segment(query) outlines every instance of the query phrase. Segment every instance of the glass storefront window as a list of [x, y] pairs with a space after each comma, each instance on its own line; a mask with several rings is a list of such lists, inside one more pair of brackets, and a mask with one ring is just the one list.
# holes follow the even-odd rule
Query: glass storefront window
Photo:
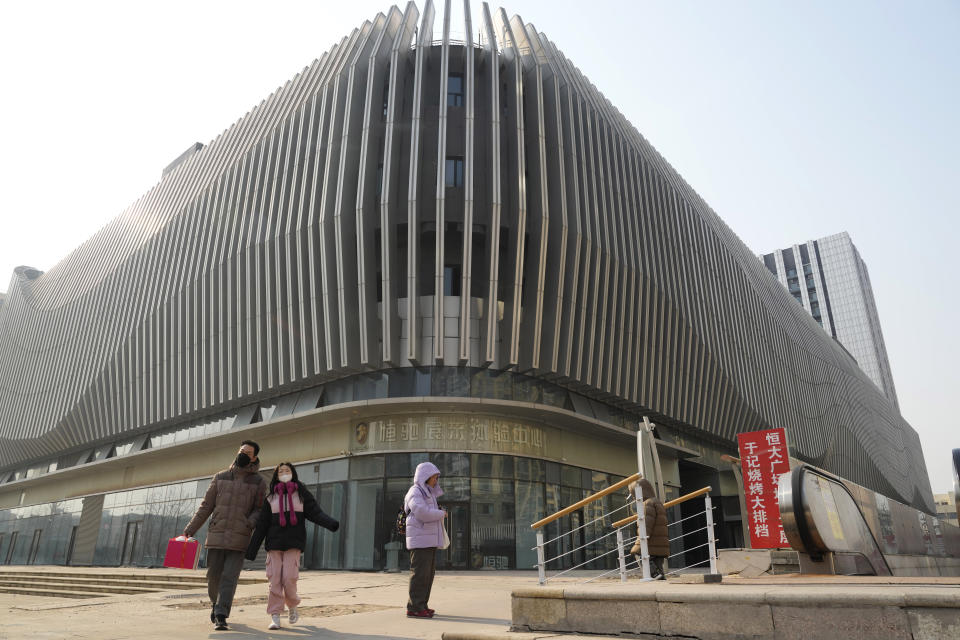
[[593, 492], [599, 491], [611, 485], [611, 478], [609, 474], [598, 472], [589, 472], [591, 477], [591, 487]]
[[516, 558], [516, 569], [526, 569], [534, 567], [537, 561], [536, 547], [536, 532], [528, 526], [546, 515], [546, 506], [543, 483], [539, 482], [516, 481], [516, 504], [515, 508], [516, 520], [516, 546], [515, 550]]
[[486, 567], [497, 569], [516, 568], [515, 539], [515, 515], [514, 482], [510, 480], [474, 477], [471, 483], [471, 567], [477, 569]]
[[413, 474], [413, 470], [410, 463], [410, 454], [404, 453], [399, 454], [387, 454], [385, 457], [385, 473], [387, 477], [392, 478], [397, 477], [408, 478], [412, 478]]
[[546, 461], [545, 466], [546, 482], [559, 485], [561, 481], [560, 466], [559, 463]]
[[472, 476], [477, 477], [500, 478], [507, 478], [512, 479], [514, 476], [514, 470], [513, 466], [514, 458], [509, 456], [485, 454], [471, 454], [471, 460]]
[[[584, 549], [577, 549], [584, 544], [584, 530], [579, 528], [585, 523], [583, 510], [578, 510], [558, 520], [559, 526], [555, 531], [557, 536], [562, 531], [568, 531], [572, 534], [562, 537], [558, 542], [557, 554], [566, 554], [558, 561], [553, 569], [562, 568], [568, 568], [572, 566], [581, 564], [584, 560]], [[559, 492], [558, 509], [571, 505], [581, 500], [587, 493], [581, 489], [562, 485]]]
[[561, 465], [561, 484], [567, 487], [581, 488], [583, 484], [583, 470], [579, 468], [566, 465]]
[[441, 453], [437, 454], [431, 454], [430, 459], [440, 469], [441, 477], [458, 476], [470, 476], [470, 458], [469, 454], [463, 453]]
[[444, 503], [460, 501], [469, 501], [471, 496], [470, 491], [471, 482], [469, 477], [445, 477], [441, 476], [440, 485], [444, 492], [439, 501], [442, 507]]
[[518, 458], [515, 459], [515, 472], [517, 480], [525, 480], [539, 482], [543, 482], [546, 476], [545, 467], [545, 463], [543, 460], [528, 458]]
[[346, 483], [340, 482], [322, 485], [315, 485], [309, 488], [324, 511], [333, 518], [341, 522], [341, 528], [335, 533], [310, 522], [307, 526], [307, 538], [304, 561], [309, 568], [343, 569], [342, 534], [346, 527], [344, 520], [344, 511]]
[[332, 482], [346, 480], [348, 476], [349, 461], [345, 459], [322, 462], [316, 465], [317, 472], [317, 482], [322, 483]]
[[381, 457], [381, 473], [379, 478], [367, 480], [353, 480], [349, 482], [346, 520], [349, 530], [345, 543], [346, 568], [366, 570], [379, 569], [383, 540], [377, 541], [382, 538], [383, 529], [377, 525], [384, 519], [378, 516], [384, 514], [383, 494], [382, 461]]
[[350, 479], [354, 480], [372, 478], [383, 478], [385, 469], [384, 456], [380, 455], [367, 455], [353, 458], [350, 462]]
[[[536, 532], [528, 528], [533, 522], [621, 478], [612, 475], [538, 459], [479, 453], [443, 452], [420, 452], [362, 456], [301, 465], [298, 472], [326, 512], [342, 523], [336, 534], [308, 523], [304, 564], [315, 569], [379, 570], [385, 567], [384, 544], [396, 539], [393, 528], [416, 465], [430, 458], [441, 469], [442, 507], [447, 510], [451, 548], [438, 554], [438, 567], [453, 569], [500, 568], [530, 569], [535, 562]], [[153, 487], [139, 488], [105, 495], [94, 559], [96, 565], [158, 566], [162, 561], [167, 539], [180, 533], [199, 505], [208, 486], [209, 478]], [[0, 511], [0, 562], [16, 531], [20, 539], [11, 554], [13, 564], [29, 561], [33, 532], [40, 527], [44, 533], [32, 550], [36, 564], [68, 563], [71, 534], [79, 523], [84, 500], [78, 500]], [[548, 540], [597, 516], [602, 506], [611, 509], [624, 504], [625, 495], [616, 494], [544, 528]], [[569, 538], [548, 545], [548, 556], [554, 557], [606, 532], [609, 518]], [[578, 551], [549, 566], [551, 571], [596, 558], [601, 551]], [[616, 560], [614, 555], [586, 565], [592, 568], [607, 568]], [[404, 548], [400, 555], [400, 567], [406, 568], [409, 556]], [[196, 534], [202, 541], [206, 534], [206, 525]]]
[[[395, 535], [395, 528], [397, 513], [403, 506], [405, 497], [412, 483], [411, 478], [404, 477], [388, 478], [385, 483], [384, 505], [381, 513], [379, 526], [386, 538], [386, 542], [398, 541], [405, 542]], [[409, 553], [401, 552], [399, 559], [401, 569], [409, 569]], [[401, 549], [406, 549], [404, 544]], [[447, 497], [443, 496], [441, 501]], [[446, 491], [445, 482], [443, 484]]]

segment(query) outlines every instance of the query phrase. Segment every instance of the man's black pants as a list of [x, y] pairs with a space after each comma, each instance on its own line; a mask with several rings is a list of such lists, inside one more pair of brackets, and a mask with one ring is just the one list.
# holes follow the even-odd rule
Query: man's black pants
[[242, 568], [244, 559], [244, 551], [207, 548], [207, 573], [208, 595], [214, 606], [214, 615], [229, 617], [235, 592], [237, 587], [240, 572]]

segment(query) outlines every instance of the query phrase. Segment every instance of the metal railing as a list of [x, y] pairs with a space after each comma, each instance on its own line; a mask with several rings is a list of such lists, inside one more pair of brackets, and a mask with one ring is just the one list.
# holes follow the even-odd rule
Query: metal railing
[[[668, 538], [671, 543], [699, 533], [706, 532], [707, 542], [688, 548], [684, 547], [682, 550], [667, 556], [667, 561], [677, 557], [684, 556], [693, 551], [706, 547], [708, 554], [707, 559], [687, 564], [671, 571], [665, 570], [665, 575], [672, 575], [688, 569], [702, 565], [709, 562], [710, 573], [717, 573], [717, 558], [715, 524], [713, 517], [714, 508], [710, 494], [712, 487], [708, 486], [698, 490], [664, 503], [665, 510], [702, 496], [704, 500], [704, 509], [676, 520], [667, 524], [668, 532], [670, 528], [701, 517], [705, 517], [705, 526], [688, 531], [684, 531], [678, 535]], [[618, 531], [638, 519], [635, 514], [612, 524]]]
[[[600, 514], [600, 516], [545, 541], [544, 527], [638, 481], [641, 477], [639, 473], [618, 482], [530, 525], [536, 532], [537, 545], [533, 548], [537, 554], [538, 583], [541, 585], [616, 553], [617, 557], [616, 567], [584, 581], [589, 582], [617, 573], [623, 583], [629, 574], [640, 571], [643, 580], [651, 580], [647, 526], [640, 484], [635, 485], [632, 498], [623, 505]], [[667, 528], [706, 515], [706, 526], [671, 538], [671, 542], [706, 531], [708, 542], [670, 555], [668, 560], [707, 546], [709, 558], [665, 573], [669, 575], [709, 562], [711, 574], [716, 572], [716, 546], [712, 506], [709, 493], [712, 487], [705, 487], [699, 490], [665, 503], [664, 507], [669, 508], [704, 495], [705, 505], [704, 510], [668, 524]], [[579, 532], [608, 519], [613, 515], [632, 506], [636, 507], [636, 513], [611, 523], [614, 530], [600, 535], [579, 545], [568, 544], [572, 547], [547, 559], [546, 545], [572, 539]], [[599, 547], [601, 552], [584, 561], [547, 576], [548, 565], [591, 547]], [[626, 549], [639, 541], [640, 555], [628, 561]], [[636, 522], [637, 534], [631, 536], [629, 531], [625, 534], [624, 530]], [[604, 546], [609, 544], [611, 536], [615, 536], [615, 548], [603, 550]]]

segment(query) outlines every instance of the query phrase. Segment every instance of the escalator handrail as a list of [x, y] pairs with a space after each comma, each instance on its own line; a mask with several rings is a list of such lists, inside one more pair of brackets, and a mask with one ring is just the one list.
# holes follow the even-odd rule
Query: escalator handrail
[[[793, 474], [792, 483], [792, 490], [796, 491], [799, 483], [799, 500], [794, 500], [794, 517], [798, 517], [797, 508], [799, 503], [802, 516], [803, 492], [802, 476], [806, 473], [811, 473], [822, 477], [841, 487], [847, 494], [853, 503], [875, 547], [888, 575], [893, 575], [882, 549], [860, 508], [859, 503], [841, 479], [818, 469], [814, 469], [805, 464], [798, 468], [799, 473]], [[808, 526], [805, 518], [798, 518], [797, 523], [798, 532], [805, 546], [812, 540]], [[872, 566], [868, 555], [860, 553], [865, 556]]]

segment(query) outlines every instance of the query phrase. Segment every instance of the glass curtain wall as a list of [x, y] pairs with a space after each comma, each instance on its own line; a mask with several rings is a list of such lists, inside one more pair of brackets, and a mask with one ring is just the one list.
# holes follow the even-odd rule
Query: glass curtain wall
[[[318, 500], [323, 510], [342, 523], [336, 534], [308, 522], [304, 566], [313, 569], [382, 570], [386, 564], [384, 544], [397, 539], [393, 528], [417, 464], [430, 459], [441, 471], [441, 506], [449, 512], [446, 524], [451, 546], [437, 553], [439, 569], [532, 569], [536, 561], [536, 536], [529, 524], [621, 479], [616, 476], [538, 459], [479, 453], [427, 453], [423, 452], [359, 456], [347, 459], [297, 465], [298, 476]], [[201, 502], [210, 480], [205, 479], [105, 494], [93, 564], [100, 566], [161, 566], [168, 539], [179, 535]], [[66, 564], [82, 508], [83, 498], [0, 511], [0, 564]], [[589, 521], [623, 503], [623, 496], [614, 495], [545, 527], [548, 540]], [[549, 565], [550, 571], [586, 562], [586, 568], [613, 568], [616, 554], [600, 555], [614, 548], [612, 539], [600, 549], [577, 550]], [[548, 546], [547, 556], [556, 556], [610, 531], [608, 518]], [[409, 568], [409, 554], [401, 549], [400, 569]], [[202, 542], [206, 535], [206, 523], [196, 535]], [[201, 548], [200, 567], [205, 566], [205, 547]]]
[[70, 538], [74, 527], [78, 525], [82, 509], [82, 499], [73, 499], [52, 503], [23, 507], [0, 511], [0, 564], [12, 564], [63, 565], [67, 564]]

